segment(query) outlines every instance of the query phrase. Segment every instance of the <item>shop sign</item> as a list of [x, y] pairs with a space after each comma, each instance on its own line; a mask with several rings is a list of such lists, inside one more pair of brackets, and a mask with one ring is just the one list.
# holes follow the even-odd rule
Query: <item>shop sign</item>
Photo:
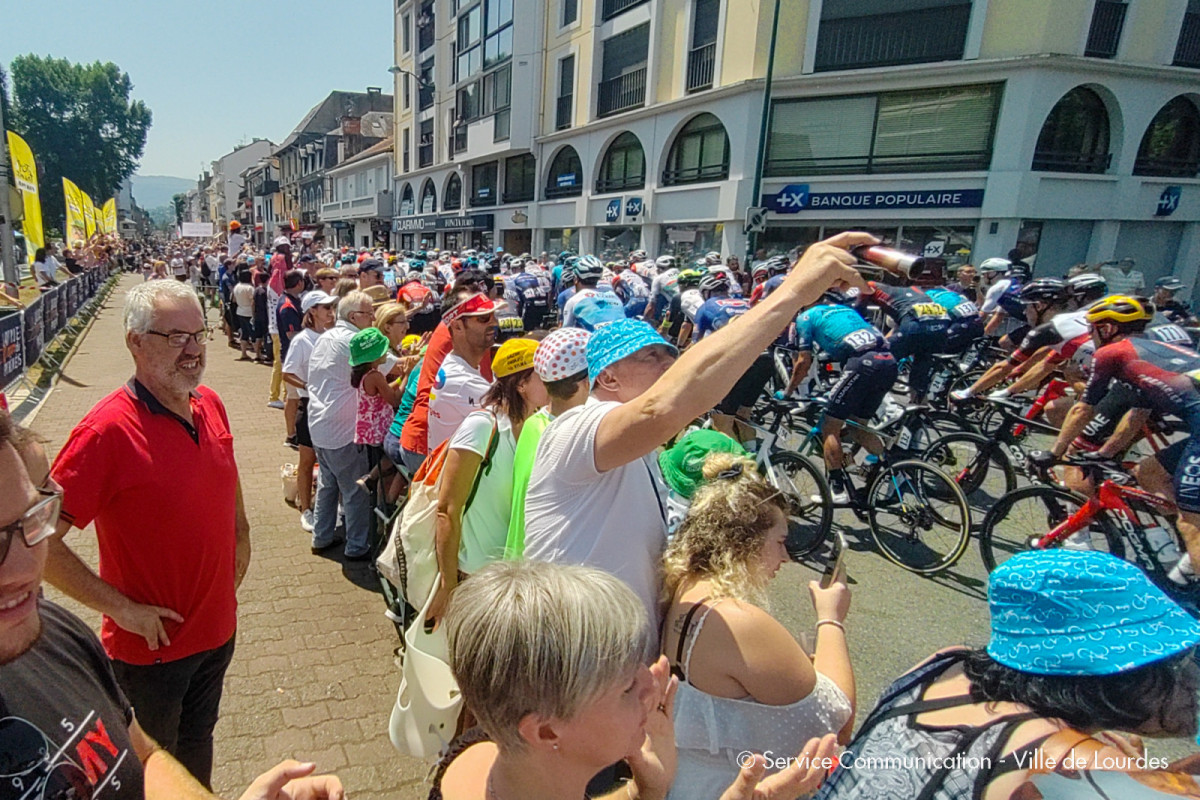
[[478, 214], [476, 215], [433, 215], [406, 217], [397, 217], [393, 219], [392, 231], [401, 233], [473, 230], [491, 230], [493, 226], [494, 214]]
[[644, 206], [642, 197], [638, 196], [625, 198], [625, 217], [638, 217], [642, 215]]
[[567, 173], [557, 176], [557, 187], [571, 187], [576, 185], [577, 177], [575, 173]]
[[892, 209], [948, 208], [976, 208], [982, 205], [984, 189], [952, 189], [851, 192], [811, 192], [808, 184], [787, 185], [778, 194], [764, 194], [762, 198], [764, 206], [777, 213], [790, 214], [810, 210], [869, 210]]
[[1170, 216], [1178, 207], [1180, 202], [1182, 189], [1180, 185], [1166, 186], [1161, 193], [1158, 202], [1155, 216]]
[[605, 213], [605, 220], [609, 223], [614, 223], [618, 221], [621, 213], [622, 202], [620, 198], [613, 198], [607, 205]]

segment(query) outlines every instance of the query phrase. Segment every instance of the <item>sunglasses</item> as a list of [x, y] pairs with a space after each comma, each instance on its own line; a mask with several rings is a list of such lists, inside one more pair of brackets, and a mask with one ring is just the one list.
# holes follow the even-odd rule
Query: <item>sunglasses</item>
[[38, 492], [41, 497], [16, 521], [0, 528], [0, 566], [6, 560], [13, 539], [19, 534], [27, 548], [33, 547], [53, 534], [61, 510], [62, 500], [62, 492], [39, 488]]

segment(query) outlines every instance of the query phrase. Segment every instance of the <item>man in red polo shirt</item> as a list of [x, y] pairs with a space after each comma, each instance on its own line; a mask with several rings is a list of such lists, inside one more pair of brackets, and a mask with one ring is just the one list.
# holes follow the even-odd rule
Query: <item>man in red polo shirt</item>
[[[101, 639], [122, 688], [133, 705], [143, 728], [207, 787], [212, 776], [213, 738], [225, 673], [233, 654], [236, 623], [236, 592], [250, 561], [249, 525], [244, 510], [226, 410], [216, 393], [200, 384], [205, 365], [206, 328], [199, 303], [189, 285], [170, 281], [151, 281], [131, 289], [125, 307], [126, 343], [136, 364], [133, 379], [100, 401], [73, 430], [54, 464], [53, 475], [65, 490], [61, 518], [49, 549], [45, 575], [51, 584], [103, 615]], [[99, 576], [62, 541], [72, 526], [82, 528], [94, 521], [99, 545]]]

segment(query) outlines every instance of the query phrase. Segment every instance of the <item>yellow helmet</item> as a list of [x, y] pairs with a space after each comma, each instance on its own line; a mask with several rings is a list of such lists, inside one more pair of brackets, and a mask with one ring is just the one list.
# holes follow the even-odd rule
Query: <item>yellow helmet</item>
[[1145, 323], [1153, 318], [1155, 311], [1154, 305], [1148, 299], [1124, 295], [1110, 295], [1094, 303], [1088, 310], [1086, 314], [1087, 323], [1095, 324], [1105, 322], [1120, 324], [1137, 323]]

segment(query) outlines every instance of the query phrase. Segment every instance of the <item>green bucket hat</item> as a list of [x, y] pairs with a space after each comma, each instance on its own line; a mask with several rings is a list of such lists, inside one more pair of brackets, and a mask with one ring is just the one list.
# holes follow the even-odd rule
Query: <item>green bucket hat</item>
[[690, 499], [696, 489], [703, 481], [703, 469], [705, 460], [709, 454], [719, 452], [747, 456], [745, 449], [737, 442], [727, 435], [713, 430], [703, 429], [690, 432], [683, 437], [672, 447], [659, 455], [659, 465], [664, 479], [672, 490], [684, 497]]
[[350, 341], [350, 365], [354, 367], [372, 362], [385, 355], [389, 347], [389, 340], [378, 328], [370, 327], [358, 331]]

